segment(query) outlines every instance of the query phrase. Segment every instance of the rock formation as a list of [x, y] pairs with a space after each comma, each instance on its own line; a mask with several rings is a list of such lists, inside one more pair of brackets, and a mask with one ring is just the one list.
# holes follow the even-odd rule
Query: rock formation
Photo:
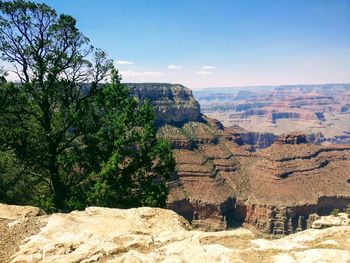
[[[350, 137], [348, 133], [350, 130], [350, 84], [326, 84], [324, 85], [296, 85], [269, 87], [246, 87], [244, 91], [237, 92], [236, 88], [227, 89], [203, 89], [195, 93], [203, 109], [203, 113], [209, 117], [218, 119], [227, 127], [238, 125], [247, 131], [264, 135], [267, 133], [271, 133], [277, 136], [283, 134], [287, 134], [296, 131], [307, 134], [323, 134], [323, 140], [334, 144], [350, 144]], [[237, 95], [233, 99], [232, 95]]]
[[[18, 212], [16, 217], [0, 216], [0, 261], [4, 263], [12, 263], [95, 262], [115, 263], [122, 262], [184, 262], [188, 263], [197, 262], [209, 263], [218, 262], [241, 262], [254, 263], [258, 260], [262, 262], [333, 262], [344, 263], [350, 261], [350, 226], [339, 226], [320, 230], [316, 229], [311, 229], [279, 239], [265, 239], [257, 238], [254, 233], [246, 229], [240, 228], [234, 230], [217, 232], [203, 232], [191, 229], [191, 225], [186, 220], [170, 210], [153, 208], [121, 209], [114, 209], [90, 207], [83, 211], [75, 211], [68, 214], [37, 215], [31, 212], [36, 208], [7, 206], [1, 205], [0, 214], [8, 215], [8, 210], [14, 210]], [[9, 236], [11, 240], [3, 241]]]
[[233, 125], [233, 126], [226, 128], [225, 127], [225, 132], [233, 137], [229, 138], [240, 146], [245, 145], [249, 145], [253, 146], [253, 149], [261, 149], [266, 148], [272, 145], [276, 139], [278, 137], [272, 133], [267, 133], [251, 132], [244, 129], [238, 125]]
[[[187, 115], [181, 120], [181, 114], [174, 113], [176, 117], [176, 122], [169, 121], [169, 116], [159, 127], [158, 135], [170, 141], [173, 147], [177, 166], [173, 181], [169, 183], [171, 191], [168, 200], [168, 207], [182, 215], [195, 226], [200, 228], [217, 230], [235, 226], [244, 223], [254, 227], [263, 233], [272, 234], [288, 234], [309, 228], [319, 215], [328, 214], [334, 208], [343, 209], [350, 201], [350, 145], [336, 145], [322, 146], [310, 144], [307, 139], [307, 135], [297, 133], [281, 136], [269, 147], [255, 152], [249, 147], [239, 146], [230, 129], [224, 129], [219, 122], [201, 115], [192, 115], [196, 118], [189, 121]], [[140, 93], [139, 98], [149, 98], [154, 105], [163, 104], [158, 100], [166, 93], [163, 88], [150, 88], [151, 93]], [[189, 105], [197, 105], [186, 88], [175, 85], [179, 94], [188, 94]], [[135, 83], [132, 91], [137, 93], [138, 87]], [[199, 113], [199, 107], [190, 111]], [[184, 97], [182, 104], [187, 105]], [[157, 87], [163, 87], [160, 83]]]
[[147, 98], [151, 102], [155, 109], [157, 125], [168, 124], [174, 124], [178, 125], [190, 121], [199, 121], [201, 116], [199, 103], [193, 98], [192, 93], [188, 88], [178, 84], [173, 85], [164, 83], [141, 83], [136, 84], [130, 83], [125, 84], [133, 96], [137, 97], [138, 99], [142, 100]]
[[[250, 151], [253, 151], [266, 148], [270, 146], [280, 137], [270, 132], [256, 132], [248, 131], [236, 124], [234, 126], [228, 127], [223, 128], [228, 135], [230, 140], [241, 146], [252, 146]], [[310, 133], [305, 135], [305, 139], [309, 142], [313, 144], [320, 145], [326, 140], [322, 133]], [[291, 134], [283, 134], [280, 136], [288, 136]], [[299, 132], [295, 134], [300, 134]]]
[[[176, 173], [169, 185], [168, 207], [175, 211], [152, 208], [142, 208], [125, 210], [91, 207], [79, 212], [47, 215], [38, 208], [0, 205], [0, 262], [192, 262], [254, 262], [258, 259], [263, 262], [304, 262], [350, 262], [350, 226], [343, 226], [345, 221], [319, 217], [328, 214], [335, 208], [342, 210], [350, 201], [350, 145], [318, 145], [310, 144], [306, 135], [297, 133], [279, 136], [270, 147], [256, 151], [245, 145], [238, 145], [231, 131], [225, 128], [217, 121], [199, 114], [199, 107], [186, 88], [176, 85], [175, 91], [167, 92], [161, 83], [155, 88], [146, 88], [151, 92], [138, 94], [139, 99], [150, 98], [157, 110], [158, 136], [165, 138], [171, 142], [177, 164]], [[280, 235], [291, 234], [287, 237], [271, 240], [257, 239], [255, 233]], [[236, 227], [242, 224], [250, 230], [239, 228], [234, 230], [218, 232], [202, 232], [197, 229], [216, 230]], [[176, 110], [175, 104], [186, 105], [184, 117]], [[324, 228], [332, 225], [341, 225], [324, 229], [311, 229], [298, 233], [293, 233], [309, 228]], [[163, 104], [164, 93], [173, 97]], [[133, 93], [137, 93], [137, 85], [133, 83]], [[178, 97], [168, 94], [183, 94]]]
[[317, 229], [322, 229], [335, 226], [349, 226], [350, 224], [350, 217], [348, 214], [344, 213], [339, 213], [339, 214], [335, 216], [335, 215], [324, 216], [319, 219], [318, 219], [312, 223], [312, 228]]
[[[243, 169], [235, 173], [237, 177], [246, 178], [247, 186], [243, 192], [237, 196], [236, 210], [236, 218], [241, 217], [244, 222], [253, 225], [264, 233], [287, 234], [311, 227], [312, 222], [320, 215], [329, 214], [333, 208], [344, 209], [346, 204], [350, 202], [350, 186], [348, 181], [350, 168], [350, 146], [320, 146], [309, 144], [303, 135], [282, 136], [271, 146], [256, 153], [252, 153], [249, 157], [243, 156], [236, 157]], [[228, 178], [233, 176], [228, 174]]]

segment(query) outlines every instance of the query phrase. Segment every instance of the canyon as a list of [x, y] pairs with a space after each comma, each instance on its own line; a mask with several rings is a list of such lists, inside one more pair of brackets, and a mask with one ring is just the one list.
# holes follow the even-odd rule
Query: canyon
[[[319, 216], [328, 214], [335, 208], [343, 210], [350, 201], [350, 145], [315, 143], [319, 138], [298, 132], [276, 136], [263, 147], [244, 144], [244, 138], [236, 133], [238, 128], [240, 134], [248, 132], [238, 127], [225, 127], [218, 121], [201, 114], [200, 107], [195, 101], [190, 90], [181, 85], [163, 84], [141, 84], [140, 90], [147, 90], [147, 93], [138, 92], [138, 84], [128, 84], [134, 94], [140, 99], [148, 98], [156, 109], [158, 129], [158, 136], [167, 140], [171, 143], [177, 165], [175, 174], [169, 184], [170, 192], [167, 203], [168, 207], [186, 218], [191, 224], [199, 229], [218, 230], [244, 225], [261, 234], [286, 235], [307, 229]], [[182, 120], [181, 116], [183, 111], [187, 112]], [[167, 105], [171, 105], [170, 110], [166, 110]]]
[[168, 184], [170, 191], [167, 202], [167, 209], [145, 207], [129, 209], [116, 209], [96, 207], [89, 207], [82, 211], [74, 211], [70, 213], [56, 213], [49, 215], [37, 207], [0, 204], [0, 261], [5, 263], [34, 262], [106, 262], [257, 262], [350, 262], [350, 221], [348, 213], [340, 213], [336, 216], [328, 216], [334, 208], [343, 211], [350, 202], [350, 145], [324, 143], [319, 135], [313, 136], [299, 132], [278, 135], [272, 134], [257, 135], [237, 125], [226, 127], [220, 122], [201, 113], [200, 106], [188, 88], [178, 84], [130, 83], [128, 87], [131, 94], [140, 100], [148, 99], [155, 109], [158, 137], [170, 142], [176, 163], [176, 170]]
[[[248, 144], [262, 148], [269, 146], [273, 143], [271, 137], [293, 132], [297, 131], [308, 135], [310, 138], [317, 137], [317, 144], [325, 143], [340, 144], [350, 144], [350, 116], [349, 112], [350, 98], [350, 84], [317, 84], [313, 85], [293, 85], [260, 87], [222, 88], [212, 88], [197, 90], [194, 93], [202, 108], [202, 112], [206, 115], [219, 120], [227, 127], [234, 127], [238, 126], [251, 133], [251, 135], [258, 143], [247, 140]], [[266, 138], [272, 143], [266, 145]], [[246, 137], [245, 132], [241, 137]], [[262, 137], [262, 143], [258, 142]]]

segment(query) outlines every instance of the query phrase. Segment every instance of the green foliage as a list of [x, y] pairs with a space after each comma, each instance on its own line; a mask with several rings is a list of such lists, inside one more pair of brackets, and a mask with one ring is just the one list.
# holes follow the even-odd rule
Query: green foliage
[[347, 214], [350, 216], [350, 203], [348, 204], [347, 204], [345, 212]]
[[22, 174], [24, 169], [23, 168], [19, 163], [12, 151], [1, 151], [0, 154], [0, 202], [5, 202], [8, 200], [12, 201], [14, 196], [14, 192], [15, 192], [21, 187], [17, 187], [17, 189], [11, 189], [11, 191], [8, 191], [9, 186], [19, 179], [21, 174]]
[[112, 79], [112, 84], [106, 85], [103, 90], [99, 93], [97, 107], [104, 114], [93, 121], [98, 129], [94, 142], [100, 144], [94, 146], [95, 151], [99, 152], [99, 156], [106, 156], [100, 162], [101, 166], [93, 173], [91, 190], [86, 191], [88, 204], [93, 205], [125, 208], [139, 206], [164, 206], [168, 192], [165, 182], [174, 170], [175, 164], [169, 144], [156, 138], [156, 131], [154, 127], [154, 112], [152, 106], [146, 101], [139, 102], [133, 97], [129, 97], [126, 88], [121, 84], [117, 72], [113, 70]]
[[330, 214], [334, 216], [338, 216], [339, 212], [339, 209], [336, 208], [332, 210]]
[[2, 84], [6, 82], [6, 78], [5, 77], [7, 76], [7, 72], [4, 71], [2, 66], [1, 68], [0, 66], [0, 84]]
[[[17, 69], [16, 73], [21, 82], [17, 84], [0, 81], [0, 149], [3, 167], [0, 180], [2, 185], [1, 198], [7, 202], [39, 205], [48, 211], [81, 209], [89, 205], [117, 207], [150, 206], [164, 206], [168, 192], [165, 183], [174, 169], [175, 164], [168, 144], [156, 138], [153, 109], [147, 101], [138, 101], [129, 95], [127, 90], [120, 82], [120, 77], [103, 51], [95, 49], [89, 45], [89, 41], [76, 27], [75, 19], [66, 15], [59, 15], [47, 5], [18, 0], [11, 2], [0, 2], [0, 45], [1, 59], [10, 63]], [[111, 84], [103, 84], [111, 73]], [[31, 187], [21, 194], [24, 185], [30, 185]]]
[[[44, 193], [48, 191], [48, 189], [44, 189], [46, 185], [41, 185], [38, 183], [42, 180], [38, 180], [38, 176], [32, 171], [27, 170], [24, 165], [20, 162], [12, 150], [0, 151], [0, 202], [13, 204], [24, 205], [34, 205], [43, 207], [42, 203], [44, 199], [42, 199]], [[48, 209], [49, 206], [44, 207]]]

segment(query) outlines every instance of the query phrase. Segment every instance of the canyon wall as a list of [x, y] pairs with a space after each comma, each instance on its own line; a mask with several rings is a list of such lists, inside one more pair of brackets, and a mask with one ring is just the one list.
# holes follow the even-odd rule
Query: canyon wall
[[126, 86], [131, 94], [140, 100], [148, 98], [155, 110], [157, 125], [170, 124], [178, 125], [190, 121], [199, 121], [201, 116], [199, 103], [193, 98], [191, 90], [181, 85], [177, 84], [155, 83], [125, 83]]
[[226, 128], [219, 122], [200, 114], [199, 106], [188, 89], [180, 85], [160, 84], [129, 84], [129, 88], [140, 99], [148, 98], [156, 108], [158, 129], [158, 136], [171, 142], [176, 163], [176, 172], [169, 184], [170, 192], [167, 202], [168, 207], [183, 216], [196, 227], [208, 230], [217, 230], [244, 224], [248, 225], [265, 234], [288, 234], [308, 228], [318, 216], [328, 213], [334, 208], [343, 209], [350, 200], [350, 145], [334, 145], [324, 146], [312, 144], [309, 141], [319, 142], [323, 139], [321, 134], [312, 135], [296, 133], [282, 136], [251, 134], [238, 126]]
[[317, 204], [309, 204], [289, 206], [262, 204], [251, 204], [244, 201], [242, 202], [238, 201], [235, 206], [234, 212], [235, 218], [238, 222], [240, 222], [252, 225], [260, 231], [264, 233], [276, 235], [284, 235], [294, 233], [311, 228], [314, 221], [320, 218], [320, 216], [325, 216], [330, 214], [332, 210], [336, 208], [342, 210], [346, 205], [350, 203], [350, 197], [333, 196], [335, 197], [328, 196], [318, 198]]
[[[273, 133], [269, 132], [256, 132], [248, 131], [237, 125], [235, 125], [230, 127], [224, 128], [226, 134], [228, 139], [233, 141], [237, 144], [241, 146], [252, 146], [250, 151], [253, 151], [266, 148], [272, 145], [279, 137]], [[304, 135], [307, 141], [312, 144], [320, 145], [325, 142], [327, 142], [327, 140], [322, 133], [309, 133]]]
[[306, 134], [322, 134], [325, 142], [335, 144], [350, 144], [349, 134], [350, 130], [350, 84], [325, 84], [321, 85], [294, 85], [270, 87], [246, 87], [241, 91], [233, 87], [224, 89], [220, 88], [209, 88], [196, 91], [195, 95], [202, 107], [204, 114], [209, 117], [217, 119], [227, 127], [238, 125], [248, 131], [261, 134], [272, 133], [277, 136], [297, 131]]

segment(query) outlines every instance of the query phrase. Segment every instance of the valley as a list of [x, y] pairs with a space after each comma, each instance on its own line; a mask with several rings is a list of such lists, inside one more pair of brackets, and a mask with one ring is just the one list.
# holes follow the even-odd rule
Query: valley
[[[204, 89], [193, 92], [201, 105], [203, 114], [219, 120], [226, 127], [239, 127], [258, 136], [265, 138], [267, 133], [269, 137], [276, 136], [293, 132], [299, 132], [304, 133], [309, 136], [317, 138], [317, 144], [324, 142], [329, 142], [333, 144], [350, 143], [350, 84], [325, 84], [321, 85], [293, 85], [269, 87], [228, 88], [224, 89], [215, 88], [211, 89]], [[258, 144], [258, 148], [265, 148], [260, 146], [258, 142], [249, 142], [250, 145]], [[262, 142], [262, 146], [269, 146], [271, 143], [266, 144]]]
[[167, 202], [168, 207], [183, 216], [197, 228], [208, 230], [221, 230], [245, 224], [252, 227], [262, 234], [284, 235], [307, 229], [321, 215], [327, 215], [335, 208], [343, 210], [350, 201], [350, 144], [332, 144], [315, 135], [298, 132], [282, 135], [267, 133], [250, 141], [251, 132], [237, 126], [227, 128], [218, 121], [201, 113], [200, 105], [195, 101], [190, 90], [182, 85], [162, 84], [151, 84], [126, 84], [139, 99], [149, 98], [157, 113], [158, 136], [167, 140], [171, 143], [177, 166], [171, 182], [169, 182], [170, 192]]

